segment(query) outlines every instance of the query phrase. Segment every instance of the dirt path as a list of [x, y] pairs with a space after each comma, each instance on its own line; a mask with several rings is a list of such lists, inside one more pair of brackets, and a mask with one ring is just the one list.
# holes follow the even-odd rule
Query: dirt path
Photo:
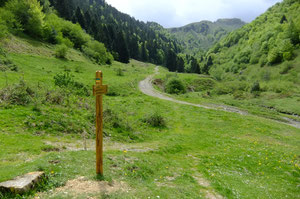
[[[155, 69], [155, 73], [149, 76], [144, 80], [139, 83], [139, 89], [145, 94], [149, 96], [150, 96], [165, 100], [180, 104], [188, 105], [208, 109], [219, 110], [227, 112], [232, 112], [237, 113], [243, 115], [249, 115], [248, 112], [238, 109], [239, 108], [224, 105], [212, 104], [209, 106], [207, 105], [195, 104], [183, 101], [178, 100], [171, 97], [154, 89], [152, 85], [153, 77], [159, 73], [159, 69], [158, 65]], [[287, 118], [283, 117], [283, 119], [287, 121], [286, 122], [282, 122], [275, 120], [269, 119], [271, 120], [280, 123], [292, 126], [300, 129], [300, 122]]]

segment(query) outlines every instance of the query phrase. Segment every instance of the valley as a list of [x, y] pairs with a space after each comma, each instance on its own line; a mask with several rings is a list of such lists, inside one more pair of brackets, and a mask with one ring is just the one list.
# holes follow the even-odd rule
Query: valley
[[[46, 179], [24, 195], [0, 190], [0, 199], [22, 198], [47, 199], [96, 198], [203, 198], [207, 199], [244, 198], [299, 198], [300, 154], [300, 80], [299, 19], [300, 3], [296, 0], [285, 0], [268, 9], [266, 13], [247, 24], [238, 19], [221, 19], [214, 22], [203, 21], [174, 29], [166, 29], [154, 22], [144, 23], [120, 12], [102, 0], [81, 1], [75, 0], [66, 1], [46, 0], [5, 0], [0, 3], [0, 183], [33, 171], [43, 171]], [[96, 175], [95, 128], [95, 98], [92, 93], [95, 82], [95, 71], [103, 71], [103, 84], [108, 85], [108, 93], [103, 96], [104, 176]], [[216, 33], [214, 39], [202, 36], [206, 30], [208, 35]], [[200, 35], [195, 34], [197, 27], [201, 29]], [[207, 30], [205, 24], [212, 27]]]

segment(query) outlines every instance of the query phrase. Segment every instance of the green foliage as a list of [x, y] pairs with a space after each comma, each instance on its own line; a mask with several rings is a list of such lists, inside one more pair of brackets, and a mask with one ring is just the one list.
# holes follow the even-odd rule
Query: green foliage
[[9, 70], [11, 71], [18, 72], [18, 67], [12, 60], [8, 58], [6, 53], [0, 46], [0, 71], [5, 71]]
[[274, 48], [269, 51], [268, 57], [267, 60], [268, 58], [268, 63], [271, 64], [273, 64], [280, 63], [282, 59], [282, 57], [280, 53], [280, 50], [279, 49], [275, 47], [276, 48]]
[[186, 88], [184, 84], [183, 85], [182, 81], [176, 78], [171, 78], [166, 84], [166, 88], [165, 88], [167, 93], [174, 94], [181, 94], [186, 92]]
[[[277, 64], [295, 59], [297, 54], [295, 52], [299, 47], [299, 29], [297, 25], [300, 25], [300, 17], [298, 16], [300, 3], [297, 0], [292, 3], [288, 0], [286, 0], [273, 6], [265, 13], [258, 17], [250, 23], [245, 25], [239, 29], [232, 32], [218, 42], [209, 50], [204, 59], [204, 60], [208, 60], [214, 52], [212, 59], [214, 67], [207, 66], [210, 64], [203, 63], [203, 69], [210, 70], [210, 75], [215, 69], [220, 67], [224, 69], [225, 73], [232, 73], [237, 75], [245, 70], [251, 71], [252, 65], [258, 64], [262, 67], [267, 64], [277, 66]], [[233, 60], [236, 65], [228, 66]]]
[[5, 12], [4, 9], [0, 8], [0, 31], [1, 29], [0, 34], [0, 40], [5, 37], [8, 33], [8, 28], [5, 21], [4, 16], [3, 12], [4, 13]]
[[252, 93], [261, 91], [261, 90], [259, 82], [254, 82], [251, 88], [251, 91]]
[[56, 46], [55, 55], [57, 58], [66, 58], [66, 56], [68, 51], [68, 47], [64, 44], [60, 44], [62, 45], [58, 45]]
[[157, 111], [152, 113], [151, 113], [145, 116], [143, 120], [143, 122], [144, 122], [148, 124], [153, 127], [159, 127], [161, 128], [166, 127], [166, 121], [164, 117], [158, 112]]
[[122, 69], [121, 68], [117, 68], [119, 69], [116, 69], [116, 75], [119, 76], [124, 76], [124, 73]]
[[285, 62], [284, 65], [283, 64], [281, 71], [280, 69], [280, 74], [286, 74], [293, 68], [293, 64], [289, 62]]
[[[172, 28], [168, 30], [171, 34], [175, 36], [176, 39], [182, 43], [184, 48], [184, 52], [188, 54], [194, 54], [199, 53], [199, 49], [204, 50], [208, 50], [215, 43], [222, 39], [232, 31], [242, 27], [245, 23], [238, 19], [220, 19], [215, 22], [205, 21], [194, 23], [182, 27], [176, 28]], [[212, 50], [212, 52], [218, 52], [220, 46], [215, 46]]]
[[89, 96], [90, 94], [88, 87], [86, 86], [82, 83], [78, 82], [74, 80], [74, 76], [68, 72], [63, 73], [57, 74], [54, 77], [54, 81], [55, 85], [61, 88], [64, 88], [69, 90], [69, 91], [74, 93], [78, 95]]
[[101, 64], [111, 64], [113, 60], [113, 59], [112, 55], [108, 52], [107, 51], [104, 45], [104, 44], [101, 43], [97, 41], [93, 40], [92, 40], [83, 46], [83, 52], [88, 56], [95, 60], [96, 63]]
[[[131, 58], [146, 62], [149, 62], [162, 65], [166, 63], [166, 55], [170, 49], [176, 53], [180, 52], [182, 48], [180, 44], [162, 27], [158, 24], [150, 22], [146, 24], [118, 11], [109, 5], [104, 1], [100, 0], [95, 1], [61, 0], [51, 0], [51, 5], [58, 11], [59, 15], [75, 23], [78, 23], [86, 32], [90, 34], [98, 41], [102, 43], [107, 47], [109, 52], [113, 55], [114, 59], [127, 64]], [[77, 49], [80, 47], [71, 39]]]
[[42, 13], [42, 8], [37, 0], [11, 0], [5, 5], [5, 9], [9, 10], [15, 16], [13, 16], [17, 22], [21, 25], [21, 27], [24, 31], [26, 33], [33, 36], [40, 37], [43, 35], [44, 18], [45, 16], [43, 12]]
[[32, 103], [32, 98], [34, 94], [33, 90], [29, 87], [27, 85], [25, 82], [26, 81], [21, 80], [20, 82], [11, 86], [9, 86], [0, 90], [0, 102], [5, 103], [8, 105], [28, 105], [31, 101]]

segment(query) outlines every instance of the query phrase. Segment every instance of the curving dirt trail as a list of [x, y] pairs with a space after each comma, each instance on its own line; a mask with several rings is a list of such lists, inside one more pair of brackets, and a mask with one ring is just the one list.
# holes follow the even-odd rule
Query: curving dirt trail
[[[164, 94], [160, 92], [153, 88], [152, 84], [153, 78], [155, 75], [159, 73], [159, 69], [158, 65], [155, 69], [155, 73], [149, 76], [144, 80], [140, 82], [139, 83], [139, 87], [140, 91], [149, 96], [155, 97], [164, 100], [170, 101], [175, 103], [187, 105], [209, 109], [218, 110], [228, 112], [232, 112], [237, 113], [243, 115], [248, 115], [248, 112], [239, 109], [234, 107], [223, 105], [211, 104], [211, 106], [205, 105], [195, 104], [183, 101], [178, 100], [171, 97], [166, 94]], [[275, 120], [269, 119], [271, 120], [280, 123], [289, 125], [300, 129], [300, 122], [287, 118], [282, 118], [286, 120], [286, 122], [282, 122]]]

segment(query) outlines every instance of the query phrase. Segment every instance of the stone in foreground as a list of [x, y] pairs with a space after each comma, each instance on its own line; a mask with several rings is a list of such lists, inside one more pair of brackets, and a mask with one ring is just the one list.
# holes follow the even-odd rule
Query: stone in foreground
[[15, 179], [0, 183], [0, 191], [9, 191], [13, 193], [21, 194], [27, 192], [32, 188], [33, 188], [35, 184], [36, 184], [42, 180], [44, 176], [44, 172], [32, 172], [16, 178]]

